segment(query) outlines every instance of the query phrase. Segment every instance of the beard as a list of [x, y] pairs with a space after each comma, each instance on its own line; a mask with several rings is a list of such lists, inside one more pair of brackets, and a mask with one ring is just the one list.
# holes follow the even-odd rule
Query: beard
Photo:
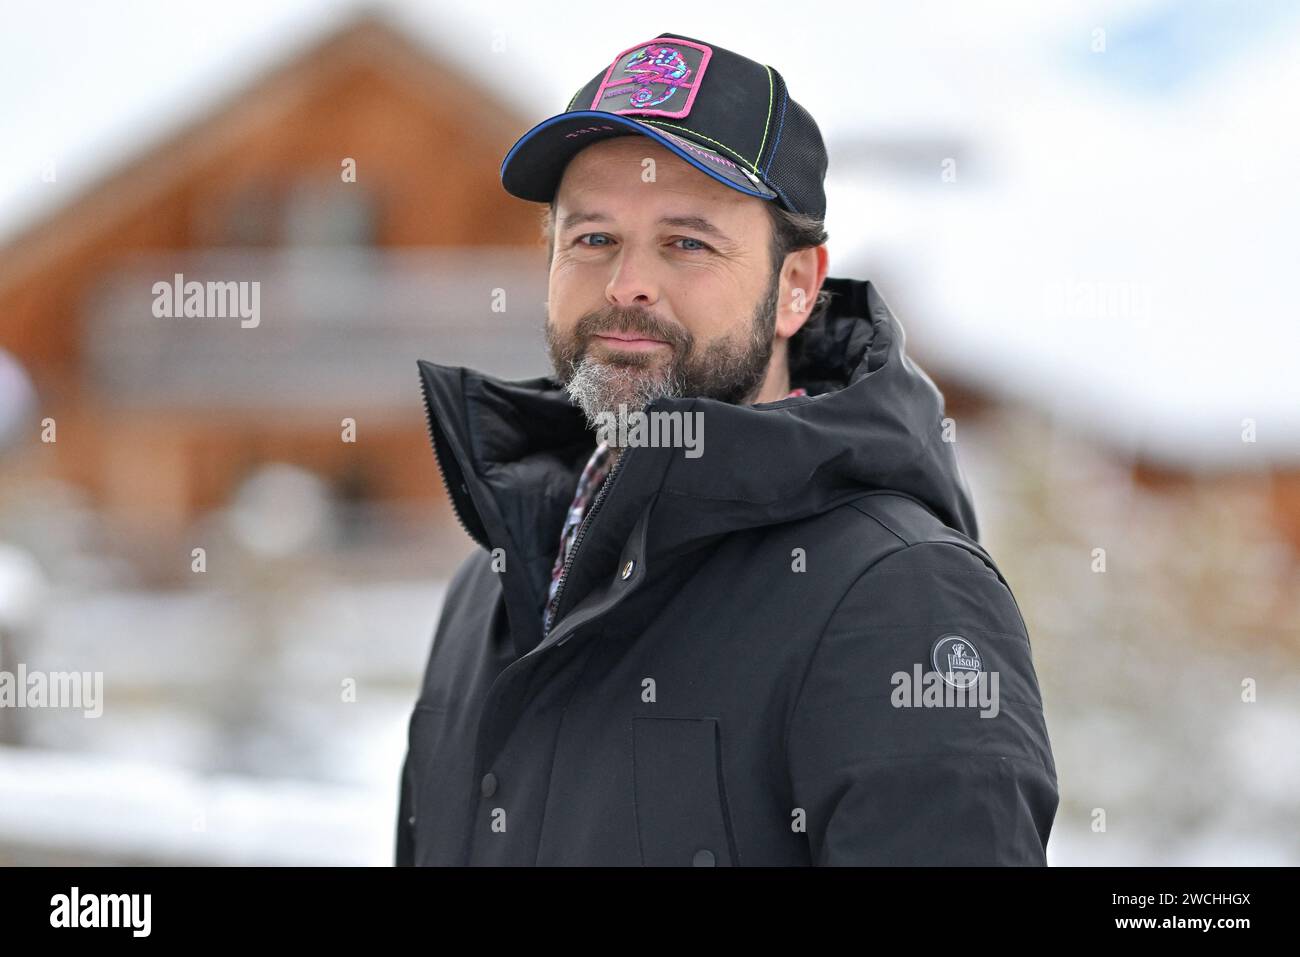
[[[574, 404], [582, 410], [590, 428], [596, 429], [600, 423], [641, 409], [658, 397], [705, 397], [732, 404], [748, 403], [760, 390], [772, 355], [779, 289], [779, 272], [773, 272], [771, 282], [741, 330], [702, 347], [687, 330], [663, 322], [645, 309], [612, 307], [584, 314], [570, 333], [560, 336], [547, 318], [545, 330], [548, 351], [556, 375]], [[634, 334], [668, 343], [671, 355], [658, 348], [646, 351], [602, 349], [598, 356], [588, 351], [594, 335], [609, 332]]]

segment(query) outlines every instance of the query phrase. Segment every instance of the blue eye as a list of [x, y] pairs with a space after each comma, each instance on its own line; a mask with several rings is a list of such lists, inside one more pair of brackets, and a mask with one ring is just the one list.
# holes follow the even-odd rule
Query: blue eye
[[[611, 244], [609, 238], [606, 234], [596, 233], [580, 234], [574, 241], [577, 245], [584, 245], [593, 248]], [[677, 243], [696, 243], [696, 246], [684, 249], [684, 251], [702, 251], [711, 250], [710, 246], [702, 241], [692, 237], [680, 237], [672, 242]], [[600, 242], [587, 242], [587, 240], [603, 240]]]

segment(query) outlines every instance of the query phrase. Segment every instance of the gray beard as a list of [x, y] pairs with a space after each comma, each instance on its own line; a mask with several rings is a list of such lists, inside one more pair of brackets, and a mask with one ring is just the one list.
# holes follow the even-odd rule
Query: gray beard
[[637, 365], [601, 361], [585, 355], [578, 363], [565, 387], [567, 395], [583, 412], [589, 428], [596, 429], [599, 415], [617, 415], [620, 403], [624, 404], [627, 412], [640, 410], [657, 398], [668, 396], [682, 396], [687, 386], [682, 376], [671, 368], [647, 372]]

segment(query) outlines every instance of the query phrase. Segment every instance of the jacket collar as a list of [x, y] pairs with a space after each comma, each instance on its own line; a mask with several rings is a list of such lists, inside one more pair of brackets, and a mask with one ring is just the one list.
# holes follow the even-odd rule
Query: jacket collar
[[[740, 407], [700, 397], [659, 398], [644, 410], [699, 415], [704, 454], [691, 459], [680, 449], [640, 445], [625, 450], [608, 483], [599, 516], [591, 519], [566, 580], [557, 619], [608, 576], [621, 557], [634, 551], [643, 574], [651, 575], [668, 561], [734, 531], [815, 516], [872, 490], [890, 490], [915, 498], [950, 526], [977, 540], [975, 513], [951, 443], [943, 440], [943, 398], [927, 374], [906, 355], [904, 330], [869, 281], [827, 277], [823, 288], [833, 294], [828, 309], [790, 340], [791, 385], [807, 387], [810, 395]], [[456, 515], [478, 545], [504, 555], [503, 587], [512, 627], [531, 648], [540, 637], [542, 611], [562, 525], [582, 468], [596, 447], [582, 414], [552, 375], [510, 382], [474, 370], [418, 360], [431, 440]]]

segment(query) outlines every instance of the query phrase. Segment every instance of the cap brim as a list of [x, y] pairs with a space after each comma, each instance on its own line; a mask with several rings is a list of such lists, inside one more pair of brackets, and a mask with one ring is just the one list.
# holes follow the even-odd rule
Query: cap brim
[[577, 152], [597, 141], [623, 135], [637, 134], [649, 137], [721, 183], [746, 194], [767, 200], [777, 199], [777, 194], [749, 170], [719, 152], [677, 135], [622, 115], [601, 111], [573, 111], [554, 116], [538, 124], [522, 136], [508, 152], [501, 166], [501, 180], [506, 191], [522, 199], [548, 203], [553, 197], [568, 162]]

